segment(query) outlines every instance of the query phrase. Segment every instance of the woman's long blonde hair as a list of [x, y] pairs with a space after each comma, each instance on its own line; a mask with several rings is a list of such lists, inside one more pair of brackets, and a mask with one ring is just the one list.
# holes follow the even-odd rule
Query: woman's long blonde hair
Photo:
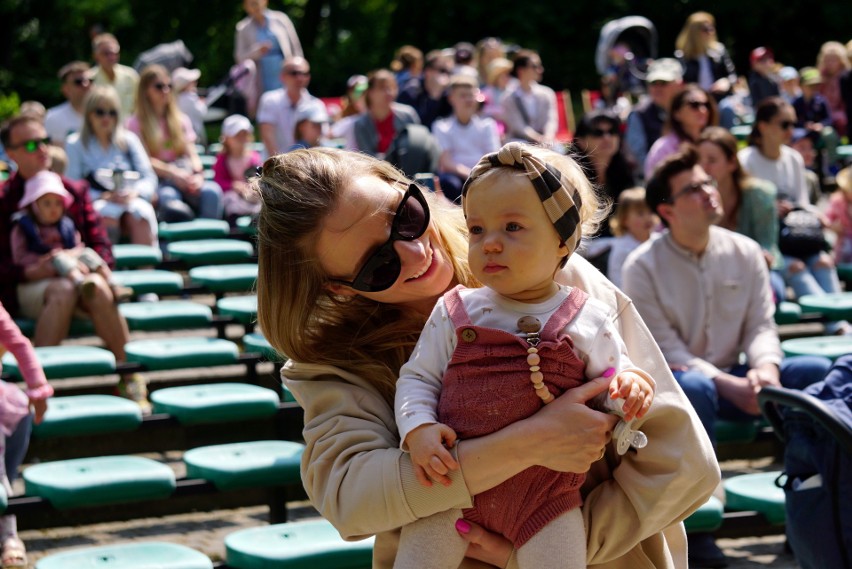
[[718, 47], [719, 43], [717, 39], [716, 32], [712, 32], [706, 42], [701, 28], [705, 25], [712, 25], [715, 29], [715, 19], [713, 15], [707, 12], [700, 11], [690, 15], [679, 34], [676, 40], [676, 49], [682, 52], [685, 59], [689, 60], [696, 59], [705, 54], [710, 47]]
[[170, 92], [166, 106], [165, 115], [167, 137], [164, 138], [160, 122], [162, 117], [158, 117], [147, 96], [149, 86], [160, 80], [167, 83], [171, 82], [169, 74], [163, 66], [156, 64], [145, 66], [141, 73], [137, 91], [137, 97], [136, 114], [140, 125], [141, 139], [150, 157], [156, 157], [164, 150], [172, 150], [177, 157], [187, 154], [187, 145], [181, 120], [181, 115], [174, 96], [174, 92]]
[[91, 114], [98, 108], [110, 110], [115, 110], [118, 114], [115, 128], [112, 133], [111, 142], [117, 146], [122, 152], [127, 152], [127, 143], [121, 115], [120, 97], [113, 86], [93, 85], [84, 101], [84, 121], [79, 137], [86, 148], [95, 137], [91, 122]]
[[[298, 362], [333, 365], [369, 380], [391, 403], [399, 370], [412, 352], [426, 318], [405, 306], [379, 303], [360, 296], [338, 296], [328, 288], [329, 278], [320, 265], [314, 246], [325, 216], [335, 208], [342, 190], [359, 176], [375, 176], [393, 185], [405, 188], [410, 183], [403, 174], [387, 163], [362, 154], [326, 148], [293, 151], [269, 158], [263, 165], [262, 174], [254, 183], [262, 201], [258, 222], [258, 320], [265, 337], [276, 350]], [[457, 281], [468, 286], [477, 286], [467, 265], [467, 229], [460, 209], [425, 192], [432, 212], [431, 221], [454, 269]]]

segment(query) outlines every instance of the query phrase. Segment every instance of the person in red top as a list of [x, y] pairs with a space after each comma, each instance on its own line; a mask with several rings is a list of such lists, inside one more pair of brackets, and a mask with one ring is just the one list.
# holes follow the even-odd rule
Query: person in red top
[[[12, 118], [0, 128], [0, 139], [8, 155], [18, 165], [18, 171], [0, 188], [0, 220], [4, 224], [0, 235], [0, 300], [13, 317], [31, 318], [37, 320], [33, 342], [35, 346], [58, 346], [67, 336], [75, 310], [83, 311], [93, 322], [96, 334], [100, 337], [119, 362], [126, 360], [124, 346], [129, 339], [129, 330], [125, 319], [118, 310], [108, 283], [97, 275], [89, 276], [97, 284], [91, 297], [83, 298], [70, 280], [57, 276], [50, 253], [44, 255], [38, 263], [24, 267], [12, 262], [11, 231], [26, 180], [50, 166], [49, 139], [42, 123], [32, 116], [24, 115]], [[114, 266], [111, 244], [102, 221], [95, 211], [88, 194], [88, 184], [82, 180], [77, 182], [62, 178], [62, 183], [74, 199], [66, 211], [80, 233], [84, 244], [94, 250], [110, 267]], [[122, 378], [118, 390], [141, 405], [143, 411], [150, 410], [144, 378], [137, 373]], [[41, 287], [18, 287], [23, 284], [39, 280], [43, 283]]]
[[398, 92], [397, 82], [392, 72], [385, 69], [381, 69], [371, 72], [368, 76], [368, 87], [366, 93], [367, 112], [356, 121], [354, 127], [356, 143], [360, 151], [383, 159], [396, 136], [407, 124], [419, 124], [420, 120], [415, 110], [410, 106], [395, 102]]

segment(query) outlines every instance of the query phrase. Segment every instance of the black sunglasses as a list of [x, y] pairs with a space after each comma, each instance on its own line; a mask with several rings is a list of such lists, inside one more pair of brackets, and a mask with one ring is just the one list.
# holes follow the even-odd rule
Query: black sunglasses
[[117, 118], [118, 114], [117, 110], [113, 109], [96, 108], [93, 112], [97, 117], [104, 117], [108, 116], [112, 118]]
[[674, 203], [679, 198], [685, 195], [692, 195], [702, 193], [708, 188], [716, 189], [717, 183], [713, 178], [708, 178], [703, 180], [689, 184], [684, 187], [670, 197], [667, 201], [670, 203]]
[[370, 255], [353, 280], [329, 279], [333, 282], [345, 285], [362, 292], [379, 292], [390, 288], [399, 278], [401, 271], [401, 261], [394, 247], [394, 241], [413, 241], [423, 235], [428, 228], [430, 217], [428, 205], [422, 193], [416, 184], [410, 184], [395, 213], [391, 226], [390, 237]]
[[685, 105], [689, 106], [693, 110], [705, 109], [709, 109], [709, 103], [704, 101], [685, 101]]
[[170, 83], [165, 83], [159, 82], [161, 83], [156, 83], [152, 86], [156, 89], [162, 92], [170, 91], [172, 87]]
[[792, 128], [796, 125], [794, 121], [784, 120], [785, 121], [781, 121], [777, 124], [781, 127], [782, 130], [787, 130]]
[[87, 87], [91, 84], [91, 80], [87, 78], [83, 78], [77, 77], [79, 78], [75, 78], [72, 82], [75, 86], [82, 87]]
[[22, 142], [20, 144], [7, 146], [8, 149], [24, 148], [26, 152], [30, 153], [34, 153], [39, 149], [41, 145], [48, 146], [51, 142], [50, 137], [46, 137], [41, 139], [33, 139]]
[[292, 76], [310, 76], [310, 72], [308, 71], [294, 70], [290, 70], [286, 72], [286, 74]]
[[615, 131], [612, 129], [606, 129], [597, 128], [589, 130], [589, 136], [600, 138], [608, 135], [611, 136], [615, 136]]

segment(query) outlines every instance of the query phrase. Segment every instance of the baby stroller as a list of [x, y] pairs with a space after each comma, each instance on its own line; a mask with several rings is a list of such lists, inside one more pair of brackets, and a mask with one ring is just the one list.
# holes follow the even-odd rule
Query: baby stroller
[[839, 569], [852, 567], [852, 353], [838, 359], [823, 381], [808, 387], [802, 392], [782, 388], [764, 387], [757, 396], [763, 411], [776, 433], [786, 443], [784, 452], [786, 532], [789, 544], [802, 569]]
[[159, 64], [166, 68], [169, 73], [180, 67], [186, 67], [193, 61], [193, 55], [181, 39], [176, 41], [160, 44], [139, 54], [133, 66], [136, 71], [141, 73], [142, 69], [147, 66], [153, 64]]
[[619, 97], [626, 96], [631, 97], [635, 100], [645, 91], [644, 83], [648, 62], [657, 57], [657, 32], [653, 23], [643, 16], [627, 16], [606, 23], [601, 30], [596, 50], [595, 62], [597, 71], [601, 76], [601, 95], [606, 107], [613, 107]]

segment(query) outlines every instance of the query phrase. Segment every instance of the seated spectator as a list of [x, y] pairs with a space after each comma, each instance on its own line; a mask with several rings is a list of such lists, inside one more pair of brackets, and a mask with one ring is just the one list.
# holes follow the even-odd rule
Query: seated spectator
[[[608, 203], [613, 204], [617, 202], [622, 191], [634, 186], [632, 167], [624, 155], [621, 142], [621, 122], [612, 111], [600, 110], [585, 114], [577, 126], [571, 152], [589, 179], [606, 197]], [[611, 235], [608, 223], [602, 223], [599, 236], [607, 237]]]
[[427, 54], [423, 70], [422, 77], [412, 77], [405, 84], [401, 84], [397, 102], [414, 108], [418, 115], [420, 123], [429, 128], [436, 119], [449, 116], [452, 111], [447, 96], [447, 88], [452, 70], [452, 62], [439, 51], [434, 51]]
[[[61, 82], [61, 91], [66, 100], [65, 102], [48, 110], [43, 123], [53, 144], [64, 147], [67, 136], [80, 131], [84, 122], [83, 109], [84, 100], [89, 90], [91, 83], [88, 73], [90, 68], [87, 63], [80, 61], [74, 61], [63, 66], [59, 71], [58, 75]], [[22, 114], [28, 114], [22, 111]]]
[[724, 45], [718, 41], [714, 16], [706, 12], [695, 12], [689, 16], [676, 41], [676, 56], [684, 66], [684, 83], [696, 83], [699, 87], [708, 92], [718, 101], [730, 94], [737, 79], [735, 67]]
[[94, 59], [97, 65], [92, 71], [91, 76], [92, 82], [96, 85], [112, 86], [118, 92], [121, 103], [121, 117], [128, 117], [135, 113], [139, 76], [134, 69], [119, 63], [120, 53], [120, 46], [116, 37], [108, 33], [103, 33], [94, 37], [92, 41], [92, 47]]
[[738, 144], [736, 138], [727, 130], [721, 127], [708, 127], [701, 135], [698, 143], [699, 163], [702, 168], [715, 182], [722, 202], [723, 214], [717, 225], [751, 238], [760, 245], [770, 274], [770, 280], [776, 303], [783, 301], [786, 296], [785, 282], [781, 272], [785, 263], [778, 247], [778, 221], [776, 201], [777, 190], [771, 182], [750, 176], [742, 166], [737, 156]]
[[506, 59], [506, 51], [502, 41], [495, 37], [485, 37], [477, 42], [475, 49], [475, 55], [474, 60], [480, 86], [483, 87], [488, 84], [489, 66], [494, 60], [501, 59]]
[[843, 44], [835, 41], [830, 41], [823, 44], [818, 55], [817, 65], [823, 80], [821, 92], [828, 102], [832, 117], [832, 125], [840, 137], [847, 135], [847, 109], [845, 105], [841, 88], [841, 78], [852, 69], [852, 63]]
[[[738, 151], [739, 162], [753, 175], [771, 182], [777, 187], [777, 206], [780, 223], [794, 209], [806, 210], [821, 218], [819, 211], [810, 204], [805, 177], [805, 167], [801, 155], [787, 145], [791, 139], [796, 118], [794, 108], [779, 97], [769, 97], [757, 108], [753, 128], [749, 137], [749, 146]], [[819, 295], [840, 292], [840, 285], [833, 261], [824, 249], [813, 252], [785, 252], [783, 244], [779, 239], [779, 245], [784, 258], [783, 274], [787, 285], [792, 288], [797, 298], [809, 294]], [[833, 322], [826, 325], [828, 333], [844, 333], [851, 329], [846, 322]]]
[[751, 69], [748, 76], [748, 84], [753, 108], [756, 108], [766, 98], [780, 95], [780, 88], [775, 73], [775, 62], [773, 52], [767, 48], [762, 46], [753, 49], [750, 55], [750, 59]]
[[805, 181], [807, 188], [808, 198], [811, 205], [816, 205], [822, 194], [820, 179], [818, 172], [819, 168], [817, 162], [817, 158], [819, 155], [816, 149], [820, 141], [819, 134], [802, 128], [794, 128], [789, 146], [802, 156], [803, 161], [805, 168]]
[[716, 126], [718, 122], [717, 108], [714, 100], [708, 93], [696, 85], [690, 84], [674, 96], [664, 130], [665, 134], [651, 146], [645, 161], [645, 180], [650, 179], [657, 164], [670, 155], [676, 152], [684, 142], [695, 144], [703, 129], [709, 126]]
[[160, 220], [170, 222], [191, 220], [197, 215], [203, 218], [222, 219], [222, 190], [215, 182], [205, 180], [202, 166], [194, 144], [196, 137], [188, 117], [177, 108], [169, 74], [164, 67], [154, 64], [145, 68], [140, 79], [137, 112], [127, 121], [127, 128], [139, 136], [159, 179], [159, 186], [156, 192], [157, 213]]
[[813, 133], [817, 136], [816, 142], [822, 146], [825, 151], [817, 157], [815, 170], [821, 175], [829, 174], [829, 166], [836, 161], [836, 148], [839, 142], [839, 138], [832, 125], [833, 121], [832, 114], [828, 102], [820, 92], [823, 82], [821, 73], [814, 67], [806, 67], [801, 70], [801, 95], [795, 99], [792, 103], [797, 119], [796, 126]]
[[614, 209], [614, 213], [609, 220], [610, 232], [615, 237], [611, 241], [606, 274], [607, 278], [621, 289], [623, 283], [622, 274], [623, 265], [629, 254], [645, 241], [660, 236], [656, 229], [660, 222], [659, 218], [650, 210], [645, 199], [645, 189], [640, 187], [623, 190]]
[[254, 130], [248, 118], [241, 115], [230, 115], [223, 121], [221, 132], [222, 149], [217, 156], [213, 169], [215, 182], [222, 188], [225, 219], [233, 223], [237, 217], [248, 215], [256, 215], [260, 209], [259, 196], [250, 188], [247, 179], [256, 175], [256, 169], [262, 166], [262, 160], [259, 152], [250, 148], [250, 144], [254, 137]]
[[329, 121], [328, 115], [324, 106], [322, 108], [318, 107], [311, 107], [299, 112], [296, 116], [295, 120], [294, 135], [295, 142], [287, 151], [310, 148], [321, 146], [325, 138], [325, 130]]
[[368, 86], [365, 96], [367, 112], [359, 116], [355, 122], [354, 131], [357, 149], [375, 157], [384, 158], [397, 134], [403, 130], [406, 125], [421, 123], [418, 114], [412, 107], [396, 102], [398, 90], [395, 77], [392, 72], [381, 68], [368, 74]]
[[[781, 349], [774, 317], [775, 308], [769, 286], [766, 264], [759, 245], [749, 238], [714, 225], [723, 215], [721, 200], [713, 182], [699, 165], [697, 152], [692, 146], [665, 159], [648, 182], [646, 200], [668, 229], [661, 238], [645, 242], [628, 257], [623, 272], [625, 293], [632, 299], [714, 444], [717, 419], [747, 420], [761, 417], [756, 394], [766, 385], [800, 389], [823, 378], [831, 364], [827, 358], [808, 356], [785, 358]], [[724, 567], [727, 561], [710, 533], [691, 533], [687, 535], [690, 567]]]
[[[67, 177], [74, 180], [87, 180], [90, 184], [89, 194], [95, 209], [102, 218], [113, 242], [118, 242], [123, 236], [131, 243], [158, 246], [158, 226], [155, 212], [151, 202], [157, 189], [158, 180], [140, 139], [121, 125], [119, 113], [120, 105], [117, 93], [112, 87], [96, 86], [91, 91], [85, 102], [83, 131], [70, 137], [67, 148], [68, 164], [66, 171]], [[105, 179], [97, 174], [100, 169], [108, 170], [110, 175]], [[127, 179], [123, 172], [132, 172], [139, 175], [134, 179]]]
[[[127, 361], [124, 347], [130, 338], [127, 323], [117, 308], [112, 291], [105, 280], [98, 275], [89, 275], [96, 285], [90, 299], [83, 297], [69, 280], [59, 277], [50, 254], [41, 255], [37, 264], [24, 267], [12, 261], [11, 237], [12, 217], [24, 195], [26, 181], [46, 170], [49, 162], [47, 135], [43, 125], [32, 117], [20, 116], [12, 119], [0, 129], [0, 138], [10, 157], [18, 166], [17, 172], [5, 183], [0, 194], [0, 217], [8, 229], [0, 234], [0, 301], [13, 317], [31, 318], [37, 321], [33, 341], [36, 346], [57, 346], [67, 337], [72, 317], [79, 310], [93, 321], [95, 332], [115, 356], [117, 362]], [[110, 243], [90, 200], [85, 182], [77, 182], [62, 178], [63, 187], [71, 194], [73, 201], [67, 209], [67, 214], [81, 234], [82, 242], [93, 250], [109, 265], [114, 263]], [[150, 411], [145, 380], [141, 373], [121, 376], [118, 388], [120, 394], [137, 402], [144, 411]]]
[[506, 139], [537, 143], [548, 146], [553, 144], [558, 127], [558, 117], [555, 92], [551, 89], [539, 83], [544, 70], [539, 55], [532, 50], [521, 50], [516, 54], [513, 64], [513, 75], [517, 80], [517, 84], [513, 91], [502, 98], [503, 116], [506, 126]]
[[207, 146], [207, 137], [204, 122], [204, 118], [208, 110], [206, 103], [199, 95], [197, 89], [201, 72], [197, 69], [188, 69], [180, 66], [172, 72], [172, 86], [176, 95], [178, 107], [183, 113], [189, 117], [198, 142], [203, 146]]
[[454, 63], [451, 76], [461, 75], [471, 77], [479, 84], [479, 73], [474, 65], [475, 55], [475, 46], [469, 42], [458, 42], [453, 49], [453, 61]]
[[834, 247], [834, 259], [837, 264], [852, 264], [852, 167], [847, 167], [837, 173], [836, 180], [837, 190], [831, 194], [826, 215], [829, 223], [829, 227], [836, 235]]
[[96, 274], [109, 284], [115, 302], [131, 296], [132, 291], [116, 283], [110, 269], [99, 255], [92, 248], [83, 246], [80, 234], [71, 218], [66, 215], [66, 210], [73, 202], [73, 197], [65, 188], [59, 175], [43, 170], [27, 180], [25, 184], [25, 194], [18, 204], [19, 212], [15, 215], [11, 235], [12, 261], [27, 270], [30, 266], [38, 266], [43, 255], [50, 255], [54, 268], [59, 276], [70, 280], [85, 299], [91, 300], [95, 293], [98, 281], [91, 276]]
[[513, 68], [512, 62], [505, 58], [501, 57], [492, 60], [486, 68], [485, 82], [482, 92], [484, 99], [481, 111], [483, 115], [492, 118], [497, 122], [499, 131], [502, 139], [506, 129], [503, 113], [502, 99], [514, 88], [513, 79], [510, 74]]
[[357, 144], [355, 139], [354, 126], [358, 117], [366, 111], [365, 95], [368, 85], [368, 78], [363, 75], [353, 75], [347, 81], [347, 88], [342, 103], [342, 111], [330, 127], [329, 133], [332, 139], [343, 139], [343, 149], [350, 150], [357, 150]]
[[398, 85], [402, 85], [414, 78], [420, 78], [423, 71], [423, 54], [421, 50], [414, 46], [410, 45], [402, 45], [396, 52], [393, 59], [390, 64], [390, 70], [394, 72]]
[[460, 197], [462, 185], [468, 177], [472, 168], [478, 163], [482, 156], [500, 150], [500, 141], [496, 122], [492, 118], [478, 116], [479, 98], [480, 93], [477, 80], [471, 76], [459, 75], [451, 78], [449, 90], [449, 100], [453, 110], [452, 117], [436, 120], [432, 126], [432, 131], [441, 150], [438, 169], [441, 188], [445, 196], [453, 202]]
[[778, 71], [779, 85], [781, 91], [781, 95], [787, 102], [791, 103], [802, 94], [799, 73], [794, 67], [788, 66], [784, 66]]
[[248, 60], [254, 63], [256, 74], [253, 78], [254, 83], [249, 91], [251, 95], [246, 101], [249, 115], [253, 117], [258, 106], [258, 97], [267, 92], [281, 88], [280, 71], [284, 63], [290, 59], [304, 56], [301, 44], [295, 28], [289, 17], [282, 12], [268, 9], [268, 0], [243, 0], [243, 7], [248, 16], [236, 24], [234, 55], [235, 63], [240, 64]]
[[655, 141], [660, 138], [668, 115], [668, 110], [675, 95], [683, 88], [682, 67], [676, 59], [662, 58], [652, 62], [649, 66], [646, 78], [648, 96], [635, 106], [627, 118], [624, 139], [631, 157], [635, 163], [635, 170], [640, 178], [644, 173], [644, 164], [649, 150]]
[[[0, 348], [13, 354], [27, 387], [25, 394], [15, 383], [0, 382], [0, 475], [7, 497], [13, 494], [12, 486], [27, 452], [32, 424], [40, 424], [48, 407], [47, 399], [53, 395], [53, 389], [48, 383], [30, 342], [22, 333], [10, 315], [0, 302]], [[21, 568], [27, 567], [26, 549], [17, 532], [17, 520], [14, 514], [0, 515], [0, 567]]]
[[284, 152], [296, 142], [294, 136], [296, 115], [309, 109], [314, 108], [326, 110], [323, 102], [309, 93], [307, 89], [310, 82], [310, 65], [303, 57], [293, 57], [285, 60], [281, 70], [282, 88], [266, 92], [261, 97], [257, 113], [257, 119], [261, 139], [269, 156]]

